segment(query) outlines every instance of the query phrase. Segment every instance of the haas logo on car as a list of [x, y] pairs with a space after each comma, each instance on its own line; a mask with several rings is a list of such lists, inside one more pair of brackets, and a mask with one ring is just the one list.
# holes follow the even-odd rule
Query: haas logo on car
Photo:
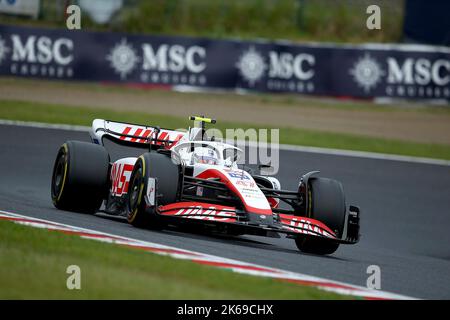
[[335, 235], [327, 231], [325, 225], [320, 225], [320, 222], [312, 223], [311, 221], [304, 219], [298, 220], [294, 218], [293, 219], [287, 220], [282, 219], [285, 224], [285, 228], [298, 233], [315, 235], [316, 234], [327, 237], [331, 238], [335, 238]]
[[[129, 141], [129, 142], [146, 143], [151, 136], [154, 135], [154, 131], [151, 129], [146, 129], [138, 127], [134, 128], [130, 126], [126, 126], [121, 133], [120, 140]], [[170, 147], [177, 143], [183, 136], [185, 134], [176, 132], [162, 131], [158, 136], [158, 141], [153, 144], [158, 145], [162, 145], [164, 141], [171, 141], [171, 143], [167, 144], [167, 147]]]
[[206, 209], [200, 206], [194, 206], [187, 209], [183, 208], [176, 212], [175, 215], [179, 215], [194, 219], [205, 220], [226, 221], [235, 216], [230, 213], [217, 209], [214, 207], [209, 207]]
[[134, 166], [133, 164], [121, 163], [114, 163], [111, 170], [111, 194], [114, 196], [120, 196], [127, 193], [129, 184], [129, 180]]

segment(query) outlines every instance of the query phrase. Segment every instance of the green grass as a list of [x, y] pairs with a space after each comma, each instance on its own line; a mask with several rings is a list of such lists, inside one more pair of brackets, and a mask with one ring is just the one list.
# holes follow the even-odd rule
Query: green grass
[[227, 103], [232, 102], [257, 104], [270, 106], [279, 105], [294, 108], [301, 106], [318, 109], [317, 108], [333, 110], [365, 111], [372, 112], [401, 112], [450, 115], [450, 108], [446, 105], [435, 105], [419, 101], [409, 102], [407, 103], [394, 101], [390, 103], [378, 104], [371, 101], [348, 99], [339, 99], [286, 93], [281, 94], [265, 93], [258, 93], [254, 92], [243, 95], [235, 94], [230, 94], [230, 92], [213, 92], [215, 93], [203, 92], [199, 93], [193, 92], [188, 93], [155, 89], [151, 90], [141, 90], [134, 87], [121, 84], [109, 84], [86, 82], [72, 82], [57, 80], [41, 80], [16, 77], [0, 77], [0, 86], [19, 86], [25, 89], [31, 87], [35, 88], [41, 85], [62, 91], [72, 89], [104, 94], [113, 93], [124, 93], [142, 96], [150, 99], [154, 97], [161, 98], [165, 98], [169, 96], [185, 99], [187, 94], [191, 99], [208, 100], [213, 100], [220, 104], [222, 102]]
[[[387, 0], [255, 0], [149, 0], [137, 0], [132, 2], [127, 0], [127, 5], [114, 16], [111, 22], [105, 25], [94, 24], [87, 13], [82, 17], [82, 30], [119, 31], [124, 32], [154, 34], [200, 36], [219, 38], [252, 38], [289, 39], [295, 41], [360, 42], [397, 42], [401, 40], [404, 9], [404, 0], [391, 1]], [[3, 23], [66, 28], [65, 15], [62, 11], [65, 6], [57, 6], [55, 0], [42, 0], [42, 12], [39, 20], [33, 20], [22, 17], [0, 16]], [[380, 5], [382, 15], [382, 30], [367, 30], [366, 25], [366, 8], [372, 4]]]
[[[178, 260], [129, 248], [108, 244], [35, 228], [26, 227], [6, 221], [0, 221], [0, 299], [338, 299], [349, 298], [309, 287], [296, 285], [271, 279], [241, 275], [228, 271], [200, 265], [188, 261]], [[78, 265], [81, 269], [81, 290], [68, 290], [66, 286], [67, 277], [66, 270], [69, 265]]]
[[[82, 107], [73, 107], [27, 102], [0, 100], [0, 119], [32, 121], [90, 126], [94, 118], [101, 118], [129, 122], [158, 125], [162, 127], [173, 128], [187, 128], [191, 123], [185, 118], [172, 116], [133, 112], [123, 112]], [[280, 128], [280, 143], [287, 144], [364, 151], [413, 156], [427, 157], [450, 160], [450, 146], [446, 145], [418, 143], [348, 134], [309, 130], [294, 128]], [[254, 125], [247, 123], [220, 122], [216, 127], [224, 132], [225, 128], [241, 128], [245, 129], [252, 128], [258, 129], [263, 128], [273, 128], [272, 126]]]

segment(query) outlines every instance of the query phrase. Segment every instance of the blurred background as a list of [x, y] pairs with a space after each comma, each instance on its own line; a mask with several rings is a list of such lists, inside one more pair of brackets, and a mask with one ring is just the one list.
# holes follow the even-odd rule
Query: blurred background
[[[250, 38], [287, 39], [295, 41], [315, 41], [359, 43], [364, 42], [412, 42], [442, 45], [450, 45], [450, 23], [448, 17], [450, 10], [450, 2], [443, 0], [265, 0], [153, 0], [149, 1], [141, 0], [2, 0], [0, 20], [5, 23], [58, 27], [65, 26], [65, 8], [71, 4], [78, 4], [87, 15], [83, 15], [83, 29], [117, 31], [156, 34], [202, 36], [221, 38], [225, 37]], [[372, 4], [379, 5], [382, 13], [382, 29], [377, 32], [362, 27], [367, 19], [366, 8]], [[7, 14], [7, 3], [23, 3], [24, 7], [31, 3], [30, 19], [25, 11], [16, 11], [17, 15]]]
[[[450, 0], [150, 0], [0, 0], [0, 118], [37, 120], [89, 125], [92, 117], [112, 117], [108, 112], [129, 112], [113, 116], [121, 119], [156, 119], [166, 126], [186, 127], [185, 115], [206, 114], [221, 119], [224, 127], [250, 127], [281, 128], [281, 143], [412, 155], [450, 159], [450, 18]], [[73, 3], [81, 7], [81, 30], [73, 31], [66, 28], [67, 8]], [[381, 16], [381, 29], [370, 30], [366, 25], [369, 5], [379, 5]], [[81, 111], [72, 110], [69, 118], [67, 106], [86, 108]], [[53, 46], [53, 57], [49, 53], [47, 46]], [[37, 103], [43, 111], [37, 116]], [[39, 62], [36, 57], [51, 61]]]

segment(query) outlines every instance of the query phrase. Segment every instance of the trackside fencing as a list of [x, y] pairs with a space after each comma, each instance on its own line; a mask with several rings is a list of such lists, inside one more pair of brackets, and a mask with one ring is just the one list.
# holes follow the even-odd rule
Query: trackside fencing
[[383, 98], [421, 99], [442, 101], [446, 103], [450, 100], [450, 48], [417, 45], [379, 44], [353, 45], [321, 44], [299, 44], [282, 41], [262, 41], [219, 40], [203, 38], [126, 34], [23, 27], [0, 25], [0, 75], [53, 79], [138, 84], [144, 86], [163, 86], [179, 90], [230, 90], [240, 92], [286, 92], [320, 96], [348, 97], [368, 99]]

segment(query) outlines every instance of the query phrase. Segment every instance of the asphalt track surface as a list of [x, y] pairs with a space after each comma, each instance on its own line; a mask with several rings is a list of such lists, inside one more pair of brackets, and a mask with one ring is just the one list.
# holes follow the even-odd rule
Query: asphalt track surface
[[[59, 146], [67, 140], [89, 140], [88, 134], [83, 132], [4, 125], [0, 125], [0, 209], [39, 218], [153, 242], [268, 266], [312, 275], [362, 286], [366, 285], [368, 265], [378, 265], [381, 269], [381, 290], [422, 298], [450, 299], [450, 167], [426, 164], [289, 151], [280, 151], [281, 168], [278, 176], [284, 188], [296, 188], [300, 174], [319, 168], [322, 176], [338, 179], [344, 184], [348, 204], [358, 204], [362, 209], [362, 239], [357, 245], [347, 246], [342, 245], [334, 255], [325, 257], [303, 254], [298, 251], [293, 240], [284, 238], [277, 239], [249, 236], [233, 237], [229, 238], [203, 234], [191, 234], [173, 230], [157, 232], [135, 228], [123, 221], [98, 215], [87, 215], [56, 210], [50, 201], [50, 183], [53, 163]], [[128, 155], [130, 151], [117, 146], [107, 145], [113, 158]], [[132, 151], [137, 155], [141, 151]]]

